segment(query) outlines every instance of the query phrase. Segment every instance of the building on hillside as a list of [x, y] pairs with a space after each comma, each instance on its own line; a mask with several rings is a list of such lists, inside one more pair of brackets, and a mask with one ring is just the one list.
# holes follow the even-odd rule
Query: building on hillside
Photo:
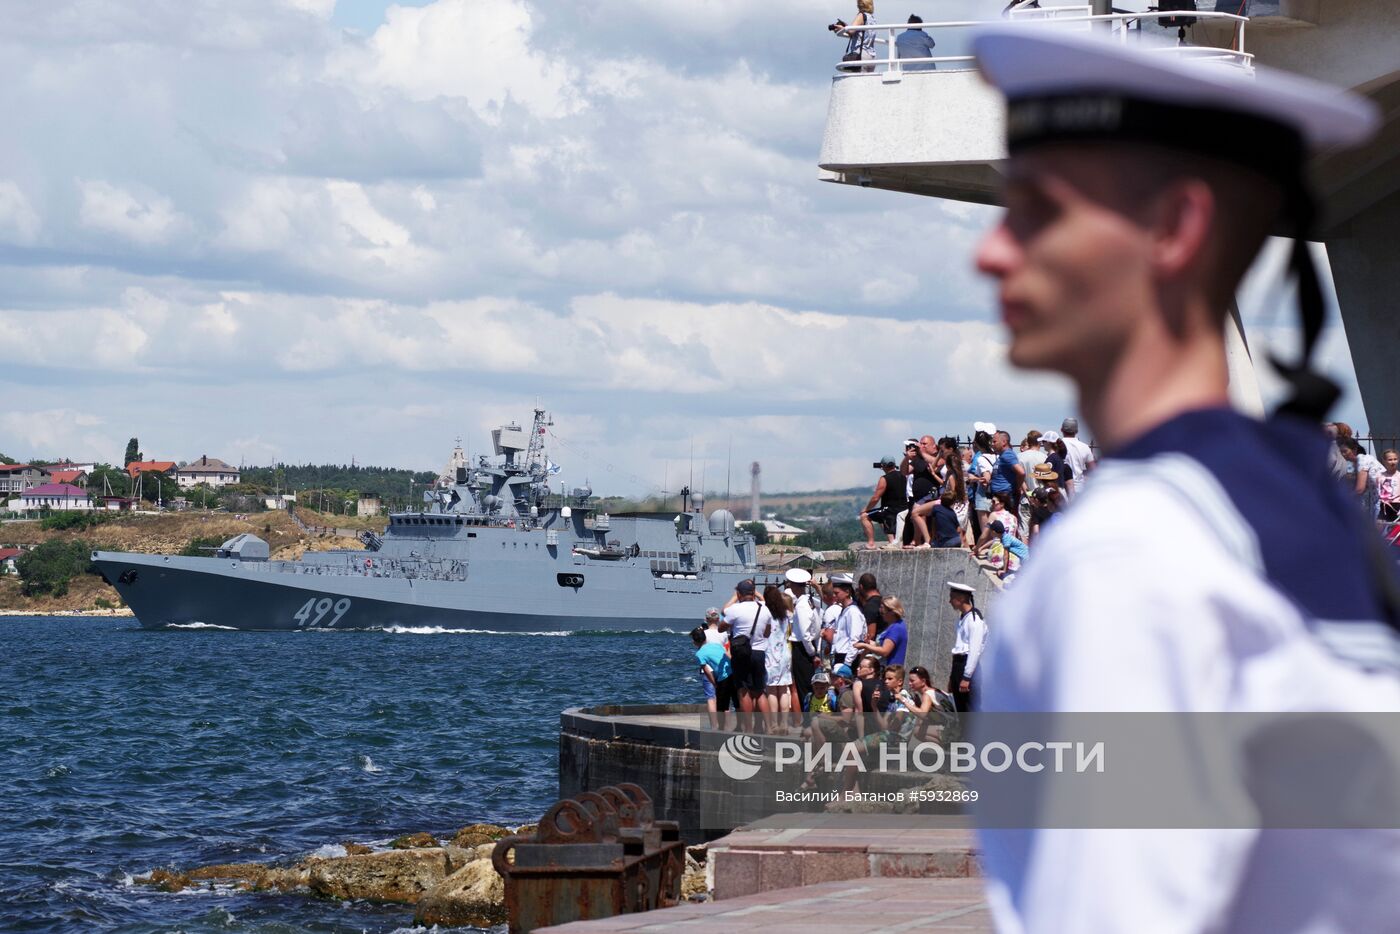
[[51, 472], [50, 477], [50, 482], [68, 484], [86, 490], [89, 485], [89, 473], [82, 469], [58, 469], [56, 465], [49, 468]]
[[133, 480], [143, 474], [154, 473], [174, 477], [178, 466], [175, 462], [153, 461], [139, 461], [130, 463], [126, 467], [126, 471]]
[[22, 512], [39, 511], [45, 509], [56, 511], [90, 510], [93, 506], [86, 491], [70, 484], [48, 483], [32, 487], [20, 494], [18, 510]]
[[47, 469], [52, 473], [64, 471], [81, 471], [91, 475], [96, 469], [96, 462], [77, 463], [64, 461], [47, 465]]
[[[798, 536], [806, 534], [807, 530], [773, 519], [759, 520], [767, 532], [767, 538], [770, 543], [786, 543], [795, 540]], [[755, 523], [746, 523], [750, 525]]]
[[267, 495], [264, 500], [264, 505], [267, 510], [285, 510], [290, 505], [297, 503], [297, 495], [294, 493], [284, 493], [277, 495]]
[[14, 575], [18, 573], [17, 564], [17, 560], [23, 552], [18, 548], [0, 548], [0, 577], [7, 574]]
[[363, 497], [359, 499], [357, 506], [357, 515], [360, 517], [377, 517], [381, 515], [382, 511], [382, 504], [380, 498], [368, 497]]
[[22, 493], [32, 487], [49, 482], [50, 474], [48, 468], [24, 464], [0, 465], [0, 494], [17, 494]]
[[101, 508], [113, 512], [127, 512], [132, 511], [135, 507], [135, 500], [129, 497], [107, 496], [101, 497]]
[[759, 555], [759, 563], [767, 572], [780, 574], [791, 568], [801, 568], [811, 571], [817, 579], [824, 579], [831, 572], [841, 568], [844, 553], [827, 553], [807, 550], [808, 551], [779, 552], [774, 551]]
[[181, 489], [185, 489], [202, 484], [215, 488], [238, 484], [241, 478], [240, 469], [232, 466], [218, 459], [205, 455], [198, 459], [178, 468], [176, 472], [176, 480]]

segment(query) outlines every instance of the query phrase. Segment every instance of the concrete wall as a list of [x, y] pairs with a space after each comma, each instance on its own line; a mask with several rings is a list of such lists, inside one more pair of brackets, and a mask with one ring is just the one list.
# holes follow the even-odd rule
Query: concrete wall
[[933, 549], [921, 551], [861, 551], [857, 558], [857, 576], [867, 572], [875, 574], [882, 596], [898, 596], [905, 606], [910, 635], [906, 666], [921, 665], [928, 668], [936, 686], [946, 687], [951, 665], [951, 652], [958, 616], [948, 603], [947, 581], [969, 584], [975, 589], [977, 603], [994, 625], [995, 600], [1000, 593], [1000, 581], [984, 572], [965, 549]]
[[[695, 704], [658, 706], [575, 708], [561, 714], [559, 789], [561, 799], [627, 781], [641, 786], [652, 799], [657, 819], [678, 821], [683, 838], [692, 843], [716, 839], [743, 825], [775, 813], [820, 810], [822, 805], [775, 804], [775, 790], [795, 791], [804, 774], [797, 768], [778, 775], [772, 768], [775, 743], [797, 741], [796, 736], [751, 736], [762, 747], [763, 773], [740, 782], [727, 778], [719, 762], [720, 749], [734, 734], [710, 730], [704, 708]], [[862, 789], [881, 793], [920, 784], [927, 778], [915, 773], [874, 772], [862, 778]]]
[[697, 842], [723, 835], [732, 827], [704, 827], [701, 815], [706, 759], [713, 760], [724, 737], [701, 730], [688, 730], [682, 727], [652, 726], [616, 719], [617, 714], [634, 717], [655, 713], [701, 712], [699, 706], [671, 705], [649, 707], [570, 709], [561, 714], [559, 777], [559, 795], [563, 798], [625, 782], [636, 783], [652, 797], [657, 819], [678, 821], [688, 842]]
[[1005, 158], [1004, 115], [1001, 99], [973, 69], [910, 73], [893, 82], [878, 74], [834, 78], [819, 163], [827, 169], [886, 164], [984, 163]]

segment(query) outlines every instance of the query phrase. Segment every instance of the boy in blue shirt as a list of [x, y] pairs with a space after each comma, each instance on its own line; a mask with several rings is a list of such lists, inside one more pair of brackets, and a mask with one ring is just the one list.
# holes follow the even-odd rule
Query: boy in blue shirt
[[718, 730], [721, 726], [721, 713], [737, 706], [734, 697], [731, 662], [722, 645], [707, 641], [704, 628], [698, 627], [691, 632], [691, 638], [697, 649], [695, 656], [700, 666], [706, 701], [712, 727]]
[[[1004, 563], [1000, 573], [1003, 578], [1018, 569], [1021, 562], [1025, 561], [1029, 554], [1026, 544], [1007, 531], [1004, 525], [999, 519], [990, 523], [989, 528], [996, 539], [1000, 541], [1007, 555], [1007, 559]], [[1016, 558], [1017, 568], [1012, 567], [1012, 557]]]

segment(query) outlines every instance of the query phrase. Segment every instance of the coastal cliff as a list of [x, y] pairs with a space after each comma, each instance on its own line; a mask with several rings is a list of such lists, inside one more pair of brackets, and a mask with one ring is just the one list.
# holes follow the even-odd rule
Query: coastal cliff
[[[269, 542], [275, 560], [294, 560], [309, 551], [363, 548], [350, 530], [330, 528], [351, 521], [363, 526], [367, 520], [349, 520], [300, 509], [300, 516], [307, 527], [327, 530], [308, 533], [285, 512], [273, 511], [242, 516], [226, 513], [168, 513], [157, 515], [101, 515], [98, 523], [87, 529], [45, 530], [39, 521], [6, 521], [0, 524], [0, 545], [28, 549], [48, 542], [85, 543], [93, 549], [155, 554], [200, 553], [240, 534], [251, 533]], [[94, 574], [74, 575], [62, 594], [26, 594], [19, 576], [0, 573], [0, 616], [59, 615], [130, 616], [116, 591]]]

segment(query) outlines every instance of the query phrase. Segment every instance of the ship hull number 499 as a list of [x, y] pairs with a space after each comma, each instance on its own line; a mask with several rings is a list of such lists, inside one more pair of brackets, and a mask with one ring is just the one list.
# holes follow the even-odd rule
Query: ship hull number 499
[[335, 627], [352, 608], [352, 601], [346, 597], [336, 601], [329, 597], [316, 598], [312, 597], [292, 616], [299, 628]]

